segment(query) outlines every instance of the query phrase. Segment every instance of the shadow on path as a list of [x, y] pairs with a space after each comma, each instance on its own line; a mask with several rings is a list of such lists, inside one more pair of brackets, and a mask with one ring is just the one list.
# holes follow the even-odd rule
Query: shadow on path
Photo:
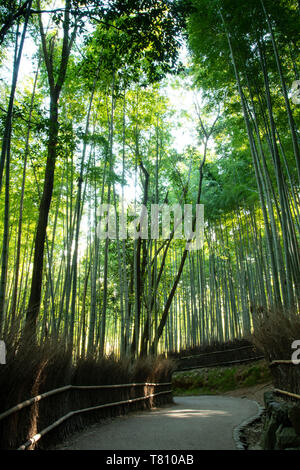
[[257, 414], [258, 408], [256, 402], [247, 399], [219, 396], [194, 396], [190, 397], [174, 397], [174, 405], [152, 410], [132, 413], [112, 420], [108, 423], [98, 424], [79, 434], [59, 449], [78, 450], [235, 450], [236, 448], [233, 438], [233, 429], [245, 420]]

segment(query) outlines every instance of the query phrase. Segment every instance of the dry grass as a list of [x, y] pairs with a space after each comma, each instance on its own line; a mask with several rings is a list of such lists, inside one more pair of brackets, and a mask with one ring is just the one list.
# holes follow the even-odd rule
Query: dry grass
[[137, 382], [170, 382], [172, 374], [176, 364], [174, 360], [167, 358], [163, 356], [157, 357], [144, 357], [136, 361], [133, 366], [132, 371], [132, 375], [133, 379]]
[[[285, 360], [290, 361], [294, 349], [291, 347], [294, 340], [300, 340], [300, 317], [299, 312], [285, 312], [278, 310], [270, 310], [255, 316], [254, 331], [250, 340], [263, 351], [266, 359], [271, 362], [277, 360]], [[285, 364], [274, 364], [270, 368], [275, 388], [280, 389], [294, 393], [300, 394], [300, 366], [290, 363]]]
[[[134, 362], [128, 359], [117, 359], [112, 356], [100, 358], [90, 357], [72, 364], [72, 354], [59, 342], [50, 340], [42, 346], [27, 343], [21, 347], [19, 343], [6, 338], [7, 354], [7, 364], [0, 367], [0, 413], [25, 400], [44, 392], [68, 385], [96, 385], [119, 384], [138, 382], [163, 382], [170, 381], [173, 367], [173, 361], [162, 358], [145, 358]], [[101, 404], [125, 400], [153, 392], [153, 388], [144, 390], [144, 387], [129, 387], [129, 388], [98, 390], [72, 390], [48, 397], [7, 417], [0, 421], [0, 449], [15, 449], [30, 437], [70, 411], [94, 406]], [[38, 445], [41, 449], [60, 442], [72, 433], [80, 430], [92, 423], [97, 422], [103, 418], [125, 413], [129, 411], [128, 405], [123, 405], [75, 416], [42, 438]], [[165, 403], [171, 400], [170, 395], [162, 395], [159, 399], [139, 402], [129, 409], [138, 409]]]
[[290, 360], [293, 350], [290, 348], [294, 340], [300, 340], [300, 316], [298, 312], [284, 312], [280, 310], [267, 310], [269, 311], [262, 312], [254, 317], [254, 331], [250, 339], [256, 347], [258, 347], [265, 355], [266, 359], [272, 361], [277, 359]]

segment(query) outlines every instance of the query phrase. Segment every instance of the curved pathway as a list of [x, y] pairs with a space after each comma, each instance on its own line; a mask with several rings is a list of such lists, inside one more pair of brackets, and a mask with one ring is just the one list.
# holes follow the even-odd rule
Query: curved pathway
[[219, 396], [194, 396], [192, 397], [174, 397], [174, 404], [148, 411], [136, 412], [124, 416], [118, 417], [106, 422], [92, 426], [87, 430], [79, 434], [60, 448], [71, 450], [235, 450], [236, 446], [233, 437], [234, 428], [247, 419], [257, 414], [258, 408], [256, 402], [247, 399]]

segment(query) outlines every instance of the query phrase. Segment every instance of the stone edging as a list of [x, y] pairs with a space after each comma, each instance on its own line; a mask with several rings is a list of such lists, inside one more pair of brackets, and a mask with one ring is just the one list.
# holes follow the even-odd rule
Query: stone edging
[[233, 433], [233, 439], [237, 448], [237, 450], [246, 450], [246, 445], [242, 442], [241, 438], [241, 434], [244, 429], [251, 424], [257, 420], [260, 419], [265, 410], [265, 408], [258, 403], [258, 402], [254, 400], [250, 400], [255, 402], [258, 408], [258, 413], [252, 417], [249, 418], [241, 423], [241, 424], [234, 428]]

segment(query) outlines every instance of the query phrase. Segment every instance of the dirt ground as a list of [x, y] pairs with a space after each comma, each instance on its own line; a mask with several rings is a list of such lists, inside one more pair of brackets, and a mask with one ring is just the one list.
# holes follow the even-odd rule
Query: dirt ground
[[[265, 391], [272, 390], [273, 387], [271, 382], [248, 387], [246, 387], [222, 393], [222, 396], [234, 397], [243, 399], [243, 398], [255, 401], [262, 406], [264, 406], [263, 396]], [[262, 428], [262, 419], [259, 419], [244, 429], [241, 435], [242, 441], [245, 443], [247, 450], [261, 450], [259, 444]], [[72, 445], [72, 439], [67, 441], [61, 446], [56, 446], [55, 449], [65, 449]], [[85, 432], [94, 433], [98, 430], [98, 425], [93, 425]], [[154, 410], [148, 415], [155, 414], [154, 411], [162, 412], [164, 407], [160, 409]], [[129, 418], [126, 416], [119, 419], [125, 422]], [[107, 420], [107, 424], [114, 423], [115, 419]], [[81, 435], [84, 435], [84, 431], [83, 433], [78, 433], [77, 438], [79, 439]]]
[[106, 424], [102, 423], [95, 427], [90, 427], [65, 443], [61, 450], [152, 450], [236, 450], [236, 443], [232, 431], [242, 422], [252, 417], [257, 411], [257, 406], [253, 401], [235, 397], [210, 395], [183, 397], [174, 397], [174, 403], [166, 407], [141, 411], [118, 417]]
[[[235, 397], [245, 398], [249, 399], [254, 400], [262, 406], [264, 407], [264, 392], [274, 389], [272, 383], [265, 383], [267, 384], [262, 384], [227, 392], [223, 394], [225, 395]], [[246, 450], [262, 450], [260, 446], [260, 442], [263, 425], [263, 414], [261, 418], [255, 421], [244, 429], [241, 435], [242, 440], [246, 447]]]
[[237, 389], [235, 390], [222, 393], [222, 395], [235, 397], [246, 398], [257, 401], [261, 406], [264, 406], [264, 402], [263, 398], [264, 396], [264, 392], [268, 391], [273, 389], [273, 386], [271, 382], [265, 384], [261, 384], [249, 387]]

